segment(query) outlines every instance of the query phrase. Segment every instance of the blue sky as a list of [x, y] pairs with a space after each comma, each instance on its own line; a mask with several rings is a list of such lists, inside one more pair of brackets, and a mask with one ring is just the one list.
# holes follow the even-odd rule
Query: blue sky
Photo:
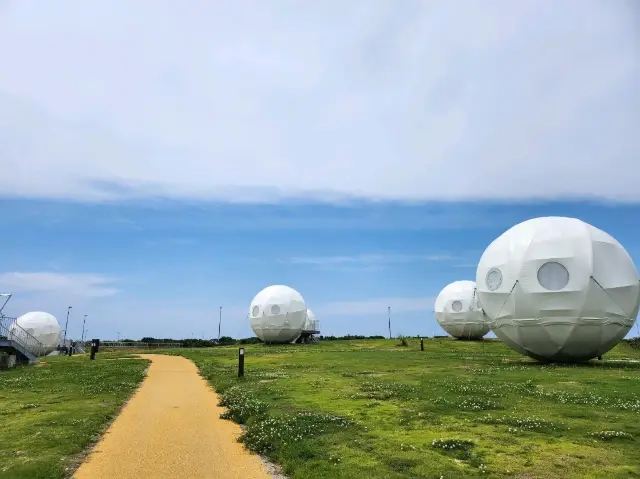
[[220, 303], [224, 306], [223, 333], [241, 337], [251, 334], [244, 317], [251, 297], [267, 284], [284, 283], [296, 287], [316, 312], [326, 333], [385, 334], [387, 305], [393, 308], [394, 333], [429, 334], [439, 332], [431, 313], [434, 296], [451, 280], [473, 279], [476, 261], [490, 241], [518, 221], [541, 215], [575, 215], [614, 235], [638, 260], [637, 220], [640, 209], [640, 139], [640, 43], [638, 39], [638, 5], [635, 1], [565, 0], [426, 2], [419, 0], [319, 0], [314, 2], [242, 0], [237, 2], [83, 1], [0, 0], [0, 210], [3, 228], [0, 288], [15, 294], [6, 311], [12, 315], [35, 309], [49, 310], [63, 322], [68, 303], [74, 305], [70, 333], [79, 334], [84, 313], [92, 336], [213, 336]]
[[[433, 299], [448, 282], [475, 278], [475, 266], [485, 247], [506, 229], [523, 220], [536, 216], [563, 215], [578, 217], [615, 235], [637, 262], [640, 258], [640, 205], [622, 205], [579, 202], [523, 203], [519, 204], [435, 203], [424, 205], [354, 203], [348, 206], [315, 204], [259, 205], [192, 204], [172, 201], [99, 205], [59, 202], [4, 199], [0, 203], [4, 215], [3, 260], [7, 272], [0, 277], [0, 286], [17, 294], [6, 310], [17, 314], [29, 308], [46, 309], [64, 319], [67, 303], [74, 306], [69, 334], [79, 334], [83, 314], [88, 314], [91, 333], [105, 338], [118, 332], [123, 336], [216, 336], [219, 305], [223, 306], [223, 335], [250, 336], [246, 314], [251, 297], [268, 284], [288, 284], [299, 290], [317, 314], [327, 334], [387, 334], [387, 306], [391, 306], [393, 333], [443, 335], [432, 315]], [[32, 273], [25, 277], [14, 272]]]

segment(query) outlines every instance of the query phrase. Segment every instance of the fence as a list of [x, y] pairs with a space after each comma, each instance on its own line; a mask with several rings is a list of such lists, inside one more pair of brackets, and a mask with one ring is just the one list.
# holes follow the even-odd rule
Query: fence
[[21, 327], [16, 322], [16, 318], [9, 317], [2, 315], [0, 317], [0, 338], [15, 342], [30, 353], [36, 356], [41, 356], [45, 354], [46, 350], [45, 346], [28, 332]]
[[[182, 344], [178, 342], [158, 343], [138, 342], [132, 342], [110, 341], [100, 341], [100, 349], [123, 349], [127, 348], [132, 349], [156, 349], [177, 348], [182, 347]], [[77, 344], [83, 345], [85, 350], [89, 349], [91, 344], [90, 341], [82, 343], [78, 342]]]

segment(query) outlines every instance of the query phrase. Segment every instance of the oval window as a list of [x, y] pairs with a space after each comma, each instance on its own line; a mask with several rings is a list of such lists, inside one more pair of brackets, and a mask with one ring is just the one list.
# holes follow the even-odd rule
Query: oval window
[[255, 305], [252, 310], [252, 315], [253, 317], [257, 317], [259, 313], [259, 306], [257, 305]]
[[488, 272], [486, 276], [486, 284], [487, 288], [491, 291], [496, 291], [501, 286], [502, 282], [502, 274], [500, 270], [496, 268], [491, 268]]
[[559, 291], [566, 287], [569, 281], [569, 273], [565, 266], [557, 262], [547, 262], [540, 266], [538, 270], [537, 277], [539, 284], [544, 288], [550, 291]]
[[271, 314], [276, 315], [280, 314], [281, 309], [280, 308], [278, 305], [273, 305], [271, 308]]
[[458, 313], [462, 311], [462, 306], [463, 306], [461, 301], [455, 300], [457, 301], [453, 301], [452, 306], [453, 311]]

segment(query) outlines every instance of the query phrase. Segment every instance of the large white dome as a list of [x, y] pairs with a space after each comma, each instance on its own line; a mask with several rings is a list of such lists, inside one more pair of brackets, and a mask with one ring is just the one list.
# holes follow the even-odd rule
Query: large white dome
[[479, 339], [489, 332], [490, 328], [489, 323], [477, 301], [475, 281], [457, 281], [448, 285], [441, 291], [436, 300], [434, 309], [436, 318], [441, 327], [452, 336], [461, 339]]
[[266, 288], [258, 293], [251, 302], [249, 314], [252, 328], [257, 337], [268, 343], [281, 343], [292, 342], [298, 338], [304, 326], [307, 316], [307, 309], [303, 297], [295, 290], [289, 287], [280, 285], [274, 285]]
[[45, 312], [29, 312], [19, 317], [11, 328], [14, 332], [17, 328], [16, 325], [24, 330], [40, 342], [44, 346], [46, 354], [56, 349], [59, 345], [60, 339], [61, 328], [56, 318], [52, 315]]
[[545, 217], [528, 220], [513, 227], [492, 242], [481, 257], [476, 274], [477, 293], [485, 313], [492, 321], [493, 332], [511, 348], [540, 360], [563, 361], [576, 361], [587, 360], [601, 355], [613, 348], [630, 330], [638, 314], [640, 299], [640, 284], [637, 270], [626, 250], [610, 235], [578, 219], [558, 217]]

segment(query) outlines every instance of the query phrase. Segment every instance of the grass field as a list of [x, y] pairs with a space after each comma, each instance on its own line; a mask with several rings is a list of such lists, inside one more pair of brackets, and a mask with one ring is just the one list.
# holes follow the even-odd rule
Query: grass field
[[21, 367], [7, 371], [0, 371], [0, 478], [15, 479], [53, 479], [67, 477], [81, 458], [82, 453], [96, 440], [143, 378], [148, 361], [140, 360], [109, 361], [105, 360], [91, 361], [85, 356], [63, 357], [47, 358], [36, 366]]
[[[246, 345], [246, 376], [237, 379], [237, 347], [164, 351], [193, 359], [221, 396], [228, 409], [227, 418], [246, 425], [242, 440], [249, 448], [278, 462], [292, 479], [325, 478], [329, 479], [509, 477], [520, 478], [640, 478], [640, 364], [623, 360], [640, 360], [640, 350], [622, 344], [605, 356], [605, 361], [578, 366], [539, 365], [510, 351], [499, 342], [470, 343], [447, 340], [425, 340], [425, 352], [419, 351], [419, 340], [409, 339], [409, 347], [400, 347], [397, 340], [337, 341], [301, 346]], [[109, 360], [131, 355], [127, 353], [100, 353], [96, 362], [80, 356], [47, 358], [41, 365], [0, 372], [0, 479], [66, 478], [143, 378], [146, 360]]]
[[228, 417], [245, 425], [244, 444], [280, 463], [290, 478], [452, 478], [475, 477], [556, 478], [621, 478], [640, 477], [640, 363], [617, 361], [624, 358], [640, 359], [640, 351], [623, 344], [605, 356], [605, 361], [579, 366], [542, 366], [512, 352], [499, 342], [471, 343], [446, 340], [425, 340], [425, 352], [419, 351], [419, 340], [413, 339], [407, 347], [396, 346], [398, 340], [338, 341], [302, 346], [246, 346], [246, 378], [237, 379], [237, 348], [172, 351], [193, 359], [229, 408]]

